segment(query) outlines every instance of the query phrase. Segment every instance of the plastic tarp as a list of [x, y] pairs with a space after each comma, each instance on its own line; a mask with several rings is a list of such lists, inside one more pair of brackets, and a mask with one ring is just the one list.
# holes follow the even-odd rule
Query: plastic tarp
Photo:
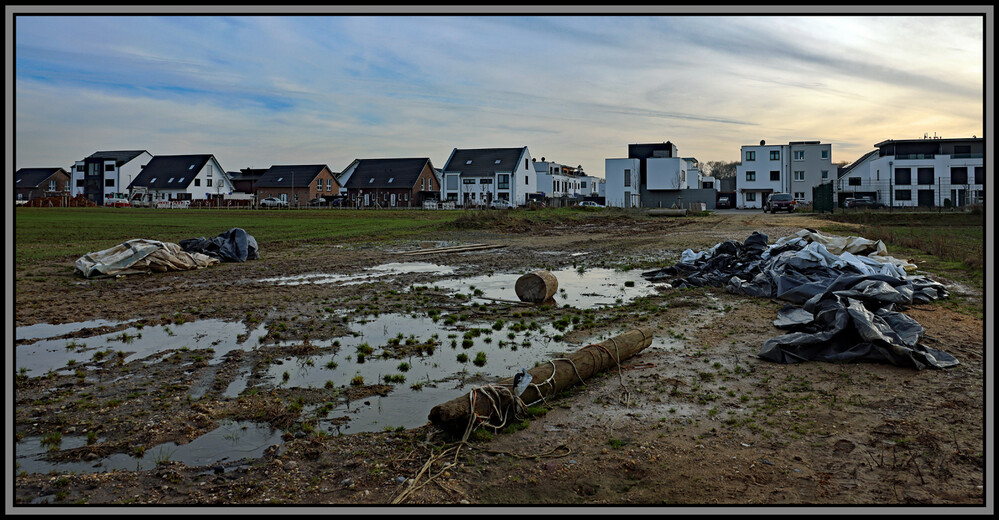
[[754, 232], [743, 242], [727, 240], [702, 253], [685, 250], [676, 265], [642, 274], [649, 281], [670, 281], [675, 287], [706, 286], [723, 287], [733, 293], [784, 300], [791, 303], [780, 311], [773, 325], [791, 332], [765, 342], [758, 356], [780, 363], [790, 363], [811, 360], [838, 362], [871, 361], [920, 368], [927, 366], [942, 368], [959, 364], [952, 355], [919, 344], [925, 330], [914, 320], [898, 311], [900, 307], [947, 297], [948, 293], [942, 285], [927, 278], [909, 274], [911, 264], [888, 256], [884, 244], [859, 237], [839, 237], [823, 235], [811, 230], [803, 230], [794, 235], [783, 238], [768, 246], [766, 234]]
[[257, 244], [253, 236], [240, 228], [233, 228], [228, 231], [221, 233], [213, 239], [207, 239], [203, 237], [184, 240], [179, 243], [184, 251], [204, 254], [218, 259], [224, 262], [243, 262], [249, 259], [258, 259], [258, 253]]
[[76, 271], [88, 278], [92, 278], [158, 272], [188, 270], [207, 267], [220, 261], [204, 254], [184, 252], [178, 244], [145, 239], [133, 239], [108, 249], [87, 254], [79, 258], [75, 264]]

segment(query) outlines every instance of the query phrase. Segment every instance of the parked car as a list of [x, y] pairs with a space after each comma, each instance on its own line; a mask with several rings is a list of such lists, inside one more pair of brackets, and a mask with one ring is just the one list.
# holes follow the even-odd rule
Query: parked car
[[794, 212], [796, 208], [796, 202], [791, 194], [787, 193], [774, 193], [769, 197], [764, 205], [764, 212], [776, 213], [778, 211], [783, 211]]
[[847, 208], [863, 208], [878, 209], [885, 208], [886, 205], [869, 197], [863, 197], [859, 198], [847, 198]]
[[308, 203], [307, 202], [308, 207], [323, 207], [328, 205], [327, 200], [321, 197], [311, 199]]
[[490, 207], [494, 209], [513, 209], [515, 206], [507, 200], [497, 199], [491, 202]]
[[288, 202], [284, 200], [274, 197], [266, 197], [260, 201], [260, 206], [265, 207], [288, 207]]
[[728, 196], [719, 197], [716, 203], [716, 209], [726, 209], [732, 207], [731, 200]]
[[579, 203], [580, 208], [581, 207], [585, 207], [604, 208], [605, 206], [600, 204], [593, 201], [583, 201]]

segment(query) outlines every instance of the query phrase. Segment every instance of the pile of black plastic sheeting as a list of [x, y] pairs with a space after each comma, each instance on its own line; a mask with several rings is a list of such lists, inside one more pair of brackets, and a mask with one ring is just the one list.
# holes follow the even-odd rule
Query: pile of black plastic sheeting
[[203, 237], [184, 240], [179, 242], [180, 247], [185, 251], [191, 253], [199, 253], [207, 255], [225, 262], [241, 262], [258, 258], [258, 249], [256, 240], [244, 230], [240, 228], [232, 228], [211, 239], [207, 239]]
[[652, 282], [669, 282], [676, 287], [716, 286], [737, 294], [781, 299], [791, 303], [779, 311], [773, 325], [791, 332], [766, 341], [758, 355], [762, 358], [781, 363], [808, 361], [849, 362], [879, 362], [922, 369], [927, 366], [943, 368], [957, 365], [958, 361], [952, 355], [920, 344], [925, 331], [918, 322], [900, 312], [906, 305], [928, 302], [949, 296], [943, 285], [922, 276], [912, 276], [897, 265], [850, 253], [833, 254], [819, 242], [807, 240], [809, 236], [822, 236], [810, 230], [798, 234], [805, 238], [783, 239], [768, 247], [766, 234], [753, 232], [743, 243], [729, 239], [700, 254], [685, 250], [680, 262], [671, 267], [643, 273], [643, 277]]

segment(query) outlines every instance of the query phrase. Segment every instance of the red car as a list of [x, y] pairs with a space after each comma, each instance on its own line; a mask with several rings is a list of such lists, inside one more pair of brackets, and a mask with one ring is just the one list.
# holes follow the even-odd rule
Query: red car
[[796, 208], [796, 202], [791, 194], [787, 193], [775, 193], [768, 198], [764, 205], [764, 212], [776, 213], [778, 211], [783, 211], [794, 212]]

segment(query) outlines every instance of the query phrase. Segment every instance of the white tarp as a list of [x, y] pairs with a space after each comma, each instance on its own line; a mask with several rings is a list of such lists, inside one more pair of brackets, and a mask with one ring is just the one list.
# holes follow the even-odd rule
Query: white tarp
[[206, 267], [220, 262], [218, 259], [199, 253], [187, 253], [178, 244], [145, 239], [133, 239], [108, 249], [90, 253], [79, 258], [75, 263], [76, 271], [88, 278], [194, 269]]
[[[904, 260], [887, 255], [887, 248], [881, 240], [874, 241], [863, 237], [849, 236], [845, 237], [826, 235], [807, 229], [803, 229], [794, 234], [777, 240], [770, 248], [774, 248], [797, 241], [804, 243], [817, 243], [822, 245], [828, 253], [837, 256], [858, 268], [864, 273], [877, 272], [884, 274], [897, 274], [896, 269], [885, 269], [882, 264], [889, 264], [904, 272], [915, 272], [917, 266]], [[764, 259], [768, 256], [765, 252]]]

